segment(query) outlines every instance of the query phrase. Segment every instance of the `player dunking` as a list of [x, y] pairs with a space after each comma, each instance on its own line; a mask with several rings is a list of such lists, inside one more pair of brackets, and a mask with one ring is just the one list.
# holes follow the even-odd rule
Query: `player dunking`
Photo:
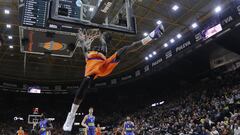
[[73, 104], [72, 105], [71, 110], [68, 114], [67, 118], [63, 126], [63, 130], [66, 131], [70, 131], [72, 130], [72, 126], [75, 119], [75, 115], [81, 103], [82, 102], [87, 90], [90, 86], [92, 81], [97, 78], [100, 77], [104, 77], [110, 74], [119, 63], [122, 57], [124, 57], [126, 53], [134, 47], [139, 48], [150, 43], [150, 42], [159, 38], [160, 38], [164, 31], [164, 29], [163, 25], [158, 25], [155, 30], [150, 33], [147, 37], [139, 41], [134, 42], [130, 45], [125, 46], [114, 53], [111, 57], [107, 58], [106, 59], [107, 50], [107, 46], [110, 42], [106, 35], [106, 33], [101, 34], [100, 38], [95, 39], [93, 42], [98, 42], [98, 46], [93, 46], [87, 47], [83, 45], [83, 51], [85, 55], [86, 62], [85, 71], [85, 76], [79, 88], [76, 93]]

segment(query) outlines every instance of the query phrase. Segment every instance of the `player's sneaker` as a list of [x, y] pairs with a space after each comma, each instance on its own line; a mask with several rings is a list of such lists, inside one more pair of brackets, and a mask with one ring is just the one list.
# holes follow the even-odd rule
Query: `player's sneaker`
[[161, 24], [157, 26], [154, 31], [153, 31], [149, 34], [150, 38], [154, 39], [155, 40], [161, 37], [161, 36], [164, 32], [164, 26]]
[[75, 118], [75, 114], [69, 112], [66, 120], [63, 126], [63, 130], [66, 131], [71, 131], [72, 130], [72, 126], [74, 122]]

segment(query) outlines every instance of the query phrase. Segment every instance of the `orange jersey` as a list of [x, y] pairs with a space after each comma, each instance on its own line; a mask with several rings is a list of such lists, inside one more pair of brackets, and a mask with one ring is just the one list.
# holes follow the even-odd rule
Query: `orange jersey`
[[94, 51], [90, 51], [87, 56], [86, 61], [85, 76], [90, 76], [94, 75], [94, 79], [96, 79], [98, 77], [103, 77], [109, 75], [114, 69], [118, 64], [120, 62], [117, 62], [117, 55], [116, 53], [111, 56], [112, 57], [107, 58], [101, 53]]
[[97, 127], [99, 128], [96, 128], [96, 135], [101, 135], [101, 128]]
[[24, 135], [24, 131], [22, 130], [18, 130], [17, 133], [17, 135]]

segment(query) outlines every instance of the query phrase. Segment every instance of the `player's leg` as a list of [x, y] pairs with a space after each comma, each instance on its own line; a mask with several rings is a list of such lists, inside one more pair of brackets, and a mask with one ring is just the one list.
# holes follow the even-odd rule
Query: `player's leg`
[[152, 40], [156, 40], [156, 39], [160, 38], [164, 31], [164, 29], [163, 25], [158, 25], [155, 29], [155, 30], [150, 33], [147, 37], [139, 41], [133, 42], [131, 45], [125, 46], [120, 49], [116, 52], [117, 56], [118, 59], [122, 59], [120, 58], [125, 55], [127, 52], [131, 52], [128, 50], [131, 50], [133, 48], [139, 48], [150, 43]]
[[72, 105], [71, 110], [68, 114], [67, 118], [64, 124], [63, 129], [65, 131], [71, 131], [72, 127], [73, 124], [75, 119], [75, 115], [79, 107], [79, 106], [83, 100], [87, 91], [91, 84], [92, 79], [93, 81], [92, 77], [85, 77], [81, 83], [81, 84], [75, 95], [74, 101]]
[[128, 53], [130, 49], [134, 47], [138, 48], [143, 45], [141, 41], [137, 41], [135, 42], [130, 45], [125, 46], [121, 48], [117, 51], [116, 52], [117, 56], [117, 60], [120, 60], [123, 56], [127, 54], [127, 51]]

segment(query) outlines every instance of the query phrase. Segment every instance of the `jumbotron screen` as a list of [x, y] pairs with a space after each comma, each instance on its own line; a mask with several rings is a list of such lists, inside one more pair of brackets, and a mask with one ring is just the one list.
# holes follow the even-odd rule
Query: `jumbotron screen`
[[210, 28], [203, 32], [204, 36], [204, 39], [207, 39], [213, 36], [219, 32], [223, 30], [221, 24], [217, 24], [219, 25], [216, 25]]
[[28, 93], [39, 94], [41, 93], [41, 90], [39, 86], [33, 86], [28, 88]]

